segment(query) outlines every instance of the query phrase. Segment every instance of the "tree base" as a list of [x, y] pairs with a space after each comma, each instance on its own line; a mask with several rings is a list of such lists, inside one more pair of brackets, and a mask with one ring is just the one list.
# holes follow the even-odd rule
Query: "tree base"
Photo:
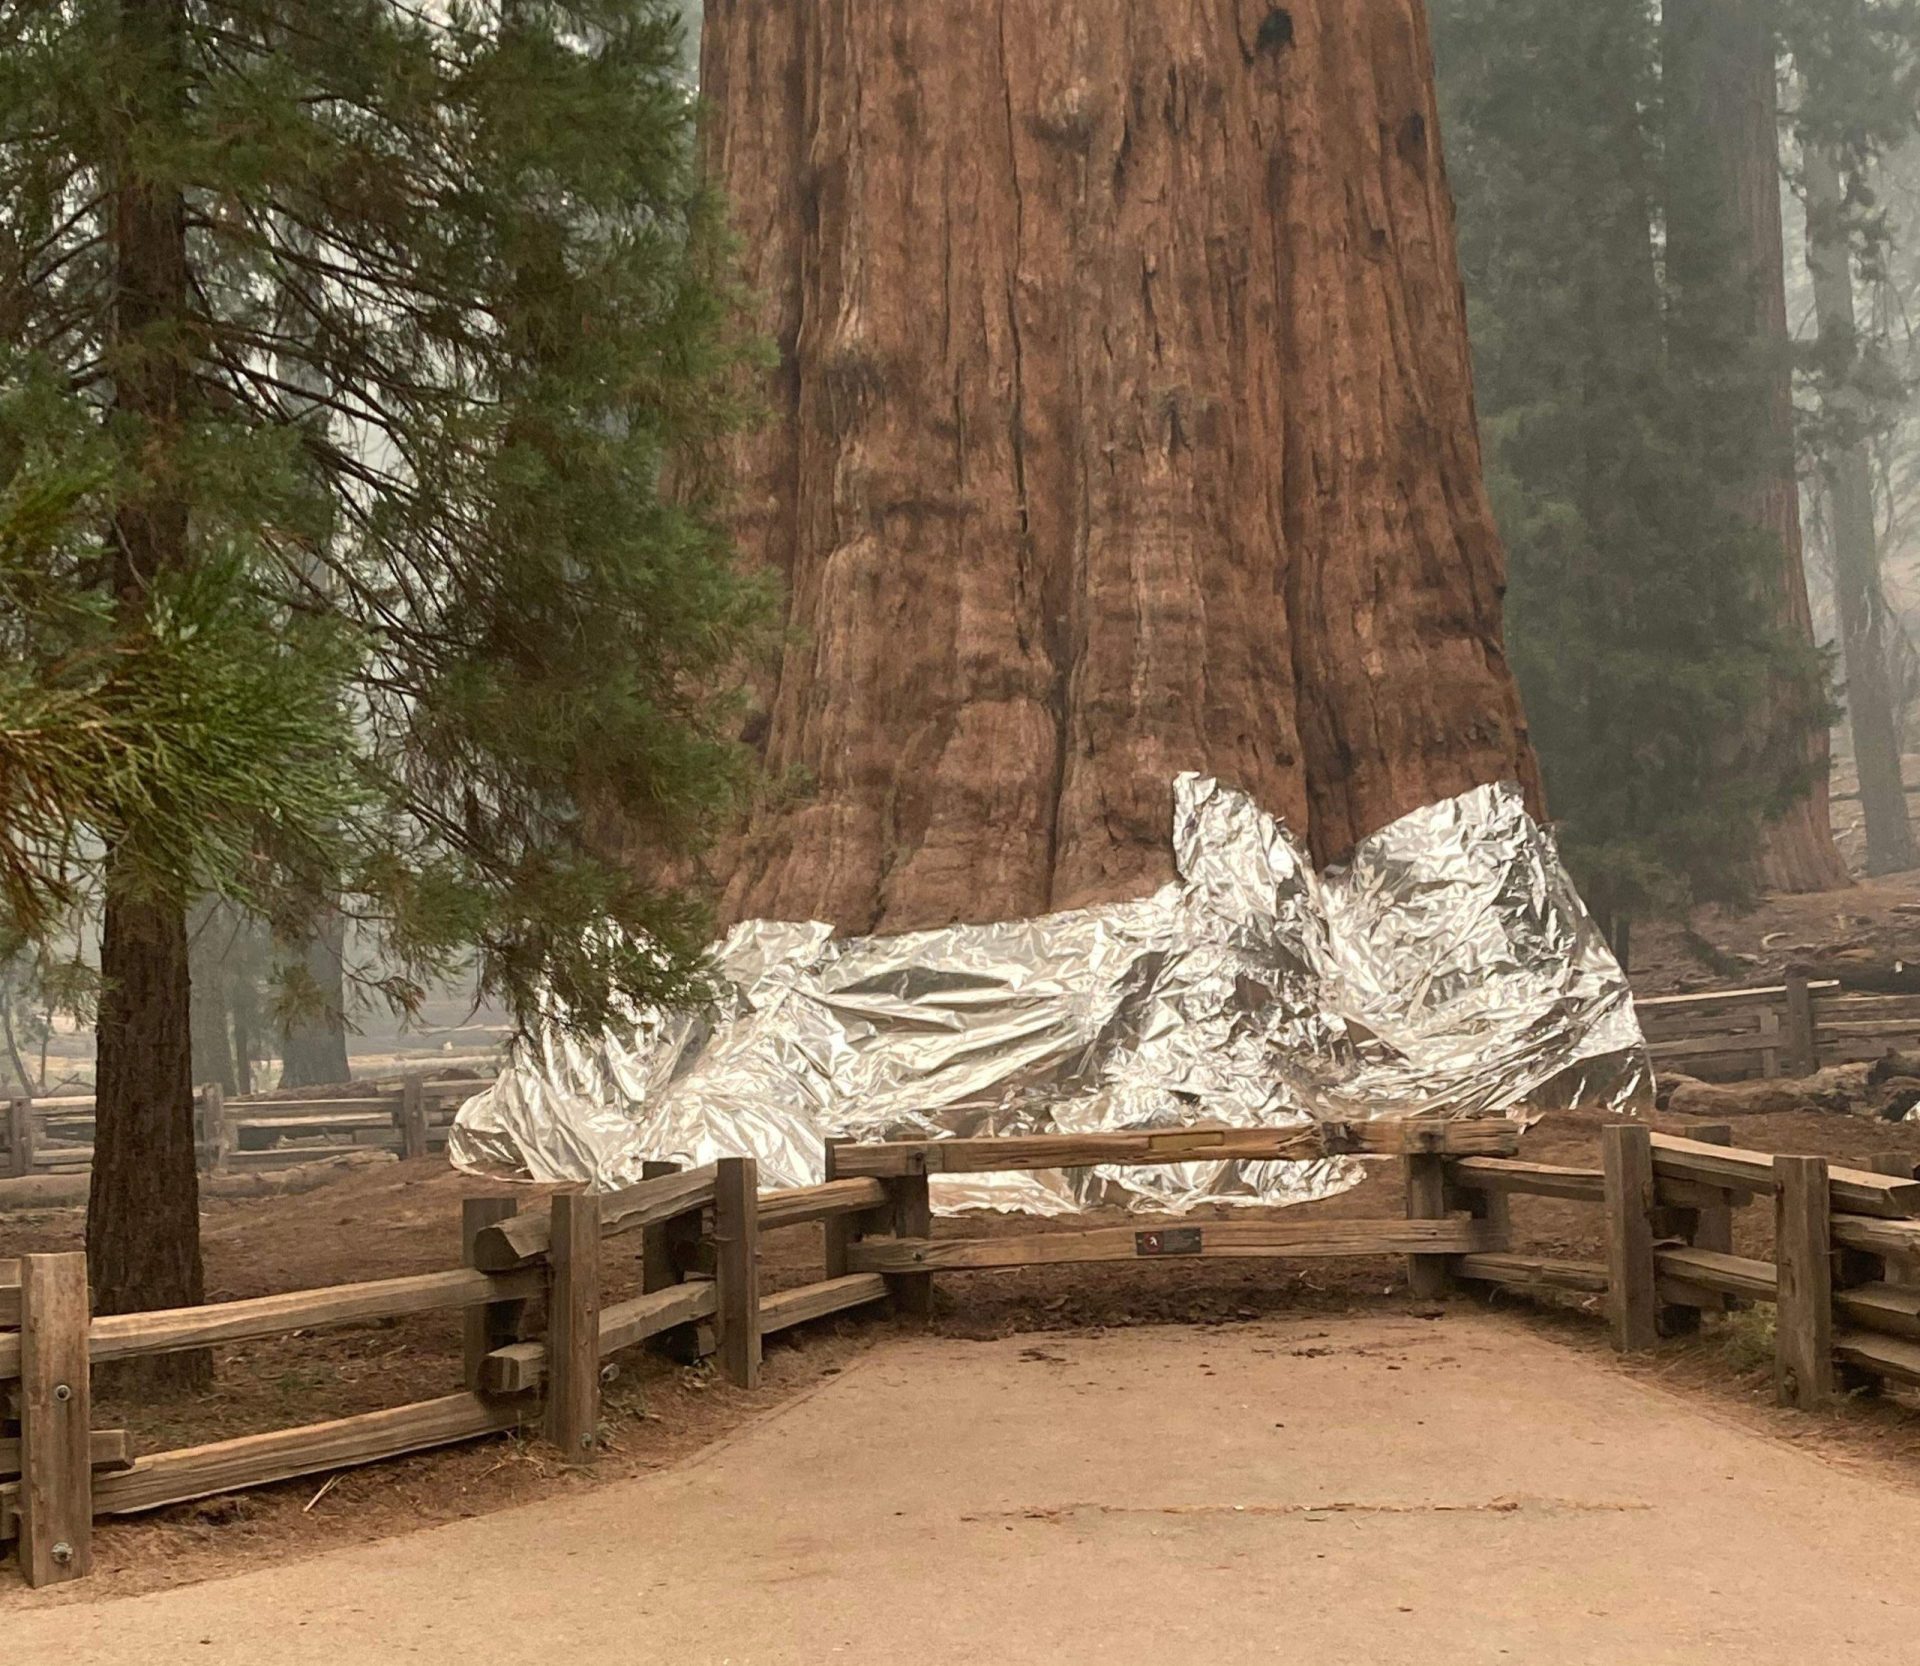
[[215, 1378], [212, 1352], [203, 1349], [109, 1361], [93, 1368], [93, 1394], [141, 1403], [167, 1402], [196, 1397], [211, 1391]]

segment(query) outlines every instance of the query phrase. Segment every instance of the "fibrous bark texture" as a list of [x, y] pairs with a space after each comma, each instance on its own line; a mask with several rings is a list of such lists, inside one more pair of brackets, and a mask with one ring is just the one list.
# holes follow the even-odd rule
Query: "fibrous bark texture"
[[[1815, 639], [1805, 577], [1794, 442], [1790, 338], [1785, 290], [1775, 50], [1769, 11], [1755, 0], [1668, 0], [1663, 9], [1663, 71], [1669, 115], [1668, 164], [1682, 188], [1669, 216], [1669, 268], [1683, 285], [1689, 265], [1715, 272], [1707, 288], [1724, 305], [1723, 268], [1743, 276], [1748, 313], [1740, 322], [1754, 355], [1761, 446], [1748, 488], [1736, 506], [1750, 523], [1777, 538], [1781, 552], [1777, 588], [1780, 622], [1809, 646]], [[1802, 731], [1810, 788], [1767, 833], [1758, 877], [1769, 890], [1808, 892], [1847, 886], [1851, 879], [1832, 837], [1829, 807], [1829, 738], [1824, 722], [1811, 717], [1799, 695], [1785, 695], [1773, 707], [1775, 719]], [[1732, 417], [1744, 426], [1756, 415], [1742, 399]]]
[[[1865, 823], [1868, 871], [1873, 874], [1900, 873], [1918, 862], [1903, 778], [1902, 738], [1893, 703], [1889, 611], [1882, 586], [1866, 410], [1859, 390], [1842, 381], [1825, 389], [1822, 403], [1834, 436], [1822, 461], [1831, 513], [1835, 601], [1844, 658], [1847, 706]], [[1819, 341], [1830, 376], [1849, 377], [1857, 364], [1858, 348], [1851, 257], [1844, 217], [1844, 191], [1836, 159], [1819, 146], [1810, 146], [1805, 157], [1808, 228], [1808, 264], [1813, 284]]]
[[1287, 818], [1325, 861], [1409, 808], [1499, 777], [1538, 782], [1499, 630], [1504, 565], [1480, 479], [1462, 301], [1420, 0], [977, 0], [965, 5], [709, 0], [702, 60], [710, 146], [779, 355], [768, 424], [742, 447], [739, 540], [786, 577], [792, 633], [769, 692], [765, 757], [795, 790], [760, 810], [733, 854], [729, 914], [822, 917], [848, 929], [893, 929], [1026, 914], [1140, 893], [1169, 875], [1171, 778], [1183, 768], [1214, 771]]

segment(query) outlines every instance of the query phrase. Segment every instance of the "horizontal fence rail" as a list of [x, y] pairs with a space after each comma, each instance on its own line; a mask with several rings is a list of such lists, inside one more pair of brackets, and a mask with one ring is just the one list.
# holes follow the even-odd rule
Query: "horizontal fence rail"
[[1518, 1149], [1518, 1128], [1504, 1120], [1436, 1120], [1327, 1123], [1291, 1128], [1229, 1128], [902, 1141], [838, 1147], [837, 1175], [893, 1177], [917, 1174], [1023, 1171], [1111, 1164], [1138, 1165], [1226, 1160], [1310, 1160], [1338, 1154], [1396, 1156], [1412, 1153], [1511, 1153]]
[[887, 1239], [864, 1242], [852, 1248], [849, 1259], [853, 1269], [881, 1273], [956, 1271], [1070, 1263], [1176, 1258], [1265, 1258], [1312, 1259], [1381, 1255], [1458, 1254], [1495, 1248], [1497, 1235], [1482, 1222], [1467, 1220], [1346, 1220], [1315, 1217], [1300, 1221], [1272, 1220], [1213, 1222], [1193, 1226], [1107, 1227], [972, 1239]]
[[1828, 1065], [1875, 1059], [1890, 1050], [1920, 1049], [1920, 995], [1849, 990], [1835, 980], [1813, 980], [1795, 975], [1776, 985], [1635, 1000], [1635, 1010], [1656, 1065], [1721, 1079], [1800, 1077]]
[[[989, 1238], [932, 1238], [928, 1173], [1349, 1154], [1405, 1157], [1411, 1171], [1432, 1177], [1446, 1161], [1478, 1162], [1517, 1150], [1518, 1131], [1506, 1121], [1426, 1121], [1279, 1129], [1193, 1129], [1089, 1136], [829, 1145], [823, 1184], [760, 1192], [750, 1158], [687, 1169], [652, 1163], [640, 1184], [603, 1196], [562, 1193], [536, 1209], [499, 1197], [468, 1198], [461, 1209], [465, 1267], [172, 1310], [88, 1317], [84, 1257], [60, 1254], [0, 1262], [0, 1383], [17, 1384], [24, 1414], [20, 1436], [0, 1440], [0, 1539], [18, 1539], [29, 1580], [37, 1584], [86, 1572], [93, 1517], [133, 1513], [509, 1431], [537, 1432], [578, 1462], [598, 1448], [602, 1371], [611, 1356], [647, 1344], [685, 1361], [711, 1355], [728, 1380], [749, 1387], [758, 1380], [764, 1338], [805, 1323], [889, 1302], [905, 1313], [925, 1313], [934, 1272], [1086, 1261], [1232, 1256], [1404, 1255], [1415, 1270], [1505, 1250], [1504, 1224], [1494, 1218], [1423, 1218], [1410, 1193], [1409, 1219], [1277, 1219], [1089, 1229]], [[464, 1383], [459, 1392], [408, 1405], [171, 1451], [135, 1455], [123, 1431], [90, 1429], [86, 1386], [96, 1363], [446, 1310], [464, 1313]], [[218, 1107], [223, 1147], [257, 1123], [323, 1131], [387, 1126], [384, 1100], [365, 1095], [337, 1101]], [[800, 1226], [820, 1229], [824, 1276], [794, 1289], [760, 1290], [759, 1235]], [[607, 1301], [602, 1261], [627, 1234], [639, 1239], [642, 1293]], [[433, 1084], [449, 1095], [467, 1084]]]
[[[1603, 1295], [1616, 1347], [1629, 1351], [1651, 1348], [1659, 1337], [1696, 1329], [1700, 1314], [1756, 1301], [1775, 1305], [1775, 1390], [1781, 1403], [1811, 1409], [1829, 1403], [1838, 1389], [1873, 1389], [1888, 1381], [1920, 1385], [1920, 1187], [1910, 1155], [1890, 1154], [1869, 1170], [1831, 1164], [1827, 1159], [1736, 1149], [1727, 1125], [1694, 1128], [1680, 1137], [1629, 1125], [1603, 1129], [1603, 1162], [1595, 1171], [1492, 1158], [1447, 1161], [1447, 1185], [1460, 1196], [1505, 1199], [1522, 1194], [1597, 1203], [1605, 1210], [1605, 1264], [1506, 1253], [1462, 1255], [1451, 1270], [1463, 1282], [1529, 1291], [1566, 1290]], [[1757, 1199], [1773, 1209], [1775, 1253], [1771, 1262], [1732, 1253], [1732, 1211]]]
[[[56, 1255], [0, 1260], [0, 1385], [18, 1384], [24, 1416], [19, 1436], [0, 1436], [0, 1540], [19, 1540], [23, 1568], [34, 1585], [83, 1575], [90, 1565], [91, 1522], [508, 1432], [541, 1432], [574, 1458], [591, 1458], [597, 1445], [602, 1362], [626, 1348], [678, 1338], [681, 1357], [717, 1354], [733, 1381], [755, 1381], [763, 1336], [886, 1300], [886, 1279], [847, 1268], [837, 1225], [884, 1208], [889, 1196], [881, 1181], [864, 1178], [758, 1193], [752, 1161], [735, 1158], [697, 1170], [666, 1172], [605, 1198], [562, 1194], [541, 1210], [522, 1213], [513, 1199], [472, 1198], [462, 1206], [466, 1267], [170, 1310], [88, 1317], [84, 1256]], [[137, 1457], [124, 1431], [87, 1428], [90, 1367], [109, 1361], [446, 1310], [466, 1313], [466, 1385], [461, 1391], [417, 1403]], [[759, 1231], [824, 1224], [828, 1266], [817, 1282], [763, 1296], [753, 1249]], [[630, 1232], [641, 1236], [644, 1293], [601, 1304], [600, 1245]], [[543, 1305], [546, 1335], [524, 1336], [528, 1318]], [[743, 1239], [749, 1254], [713, 1253]], [[347, 1100], [342, 1116], [363, 1114]]]
[[[236, 1169], [275, 1169], [377, 1150], [392, 1151], [404, 1157], [422, 1156], [445, 1145], [459, 1104], [492, 1084], [493, 1077], [428, 1078], [408, 1077], [391, 1084], [371, 1083], [353, 1097], [258, 1097], [228, 1100], [214, 1084], [196, 1090], [196, 1140], [201, 1170], [216, 1173]], [[85, 1172], [92, 1164], [95, 1101], [90, 1095], [13, 1099], [6, 1102], [6, 1176], [15, 1178]]]

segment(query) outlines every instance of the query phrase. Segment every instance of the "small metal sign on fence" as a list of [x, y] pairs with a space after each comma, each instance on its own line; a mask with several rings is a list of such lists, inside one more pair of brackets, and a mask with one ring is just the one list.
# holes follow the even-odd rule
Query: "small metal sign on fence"
[[1194, 1255], [1201, 1253], [1203, 1242], [1203, 1230], [1196, 1226], [1161, 1228], [1135, 1232], [1135, 1254], [1140, 1257]]

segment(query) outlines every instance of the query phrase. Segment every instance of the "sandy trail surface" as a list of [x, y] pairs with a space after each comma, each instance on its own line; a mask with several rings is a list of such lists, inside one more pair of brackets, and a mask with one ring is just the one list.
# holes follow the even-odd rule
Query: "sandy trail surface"
[[787, 1666], [836, 1660], [921, 1663], [1262, 1663], [1585, 1666], [1867, 1658], [1920, 1663], [1920, 1609], [1899, 1548], [1920, 1541], [1920, 1495], [1892, 1469], [1831, 1463], [1561, 1345], [1521, 1319], [1452, 1308], [1433, 1320], [1398, 1314], [970, 1341], [919, 1337], [883, 1344], [822, 1385], [680, 1465], [631, 1481], [231, 1578], [130, 1598], [18, 1611], [0, 1620], [1, 1653], [16, 1666], [197, 1662], [202, 1666], [621, 1662]]

